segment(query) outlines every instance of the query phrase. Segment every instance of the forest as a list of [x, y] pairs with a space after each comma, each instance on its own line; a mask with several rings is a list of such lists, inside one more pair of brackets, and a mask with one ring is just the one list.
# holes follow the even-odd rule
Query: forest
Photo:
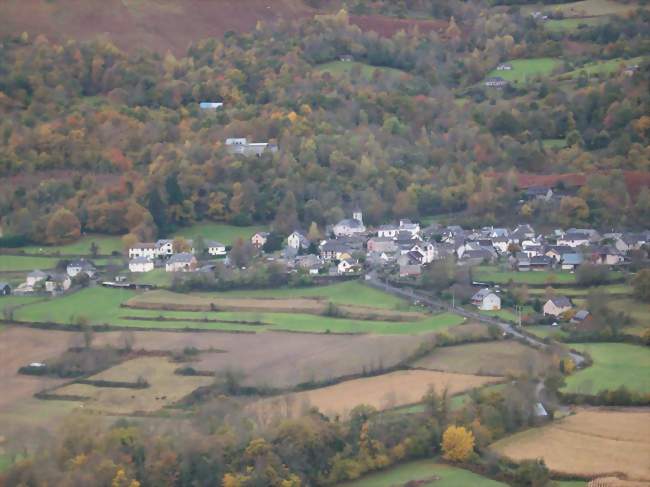
[[[579, 68], [594, 58], [632, 58], [648, 51], [648, 11], [566, 35], [546, 30], [516, 8], [501, 7], [489, 16], [483, 15], [485, 4], [448, 3], [449, 23], [439, 32], [400, 31], [389, 39], [351, 24], [346, 11], [271, 25], [258, 24], [255, 31], [191, 44], [184, 58], [143, 51], [127, 55], [108, 41], [51, 43], [45, 36], [6, 38], [0, 49], [0, 172], [2, 176], [0, 211], [4, 235], [39, 243], [72, 241], [81, 233], [130, 234], [143, 241], [199, 220], [223, 221], [241, 225], [274, 222], [286, 231], [299, 224], [324, 226], [341, 218], [354, 206], [361, 207], [370, 225], [392, 217], [422, 218], [455, 211], [467, 222], [495, 223], [525, 218], [550, 225], [647, 226], [650, 213], [649, 169], [650, 97], [647, 89], [650, 65], [645, 59], [635, 76], [612, 76], [594, 80], [584, 73], [567, 82], [539, 75], [496, 91], [479, 83], [497, 63], [522, 57], [562, 57], [554, 77]], [[541, 211], [533, 205], [519, 206], [518, 174], [583, 173], [586, 183], [565, 195], [554, 211]], [[277, 142], [280, 152], [250, 158], [229, 154], [223, 142], [229, 136]], [[353, 70], [348, 77], [318, 71], [318, 65], [350, 54], [358, 62], [381, 68], [368, 79]], [[223, 101], [223, 111], [202, 114], [199, 101]], [[547, 139], [564, 141], [560, 150], [544, 144]]]

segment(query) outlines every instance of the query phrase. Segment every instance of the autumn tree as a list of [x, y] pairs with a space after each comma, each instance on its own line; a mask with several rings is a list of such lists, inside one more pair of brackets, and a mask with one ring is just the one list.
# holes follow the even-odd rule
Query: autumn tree
[[472, 456], [475, 440], [472, 432], [461, 426], [456, 426], [452, 425], [447, 428], [443, 434], [442, 445], [443, 457], [447, 460], [457, 462], [465, 462]]
[[80, 230], [81, 226], [77, 217], [71, 212], [64, 208], [60, 208], [50, 217], [47, 224], [46, 233], [48, 242], [54, 244], [60, 244], [72, 242], [80, 237]]
[[631, 283], [633, 288], [634, 296], [638, 299], [645, 302], [650, 302], [650, 269], [644, 269], [639, 271], [636, 276], [632, 279]]

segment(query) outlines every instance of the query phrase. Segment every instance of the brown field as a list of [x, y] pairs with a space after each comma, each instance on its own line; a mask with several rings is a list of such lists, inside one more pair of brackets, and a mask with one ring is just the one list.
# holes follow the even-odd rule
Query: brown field
[[492, 449], [500, 454], [515, 460], [543, 458], [550, 469], [555, 472], [588, 476], [592, 477], [620, 473], [633, 480], [650, 480], [650, 409], [644, 408], [613, 409], [581, 408], [576, 414], [554, 422], [546, 426], [525, 431], [499, 441], [492, 445]]
[[58, 42], [67, 39], [88, 40], [100, 35], [107, 37], [119, 47], [127, 51], [136, 51], [141, 48], [147, 48], [163, 53], [169, 49], [176, 54], [184, 54], [190, 43], [211, 37], [221, 38], [226, 31], [244, 32], [253, 30], [258, 21], [273, 22], [281, 18], [292, 19], [312, 15], [313, 11], [300, 0], [215, 0], [211, 1], [193, 0], [83, 0], [3, 0], [0, 4], [0, 35], [19, 35], [24, 31], [34, 36], [40, 34]]
[[[186, 311], [209, 311], [213, 309], [224, 311], [275, 312], [300, 313], [322, 315], [326, 310], [329, 300], [318, 298], [293, 298], [289, 299], [281, 298], [245, 298], [233, 297], [227, 298], [206, 294], [179, 294], [162, 290], [156, 290], [135, 296], [127, 301], [124, 305], [135, 308]], [[337, 305], [346, 317], [360, 319], [381, 319], [389, 321], [406, 320], [412, 321], [423, 319], [427, 316], [417, 312], [407, 312], [361, 306]]]
[[357, 379], [313, 390], [288, 394], [282, 396], [260, 400], [249, 407], [257, 414], [259, 420], [263, 423], [275, 417], [296, 417], [311, 407], [316, 407], [323, 413], [331, 417], [346, 417], [353, 408], [361, 404], [370, 405], [380, 410], [388, 409], [420, 401], [430, 387], [434, 387], [438, 391], [448, 388], [449, 393], [453, 395], [497, 381], [499, 379], [460, 374], [453, 374], [433, 371], [409, 370], [394, 372], [374, 377]]
[[[17, 403], [24, 399], [29, 398], [35, 393], [47, 387], [52, 387], [65, 381], [58, 379], [22, 375], [17, 373], [19, 368], [32, 362], [45, 362], [60, 355], [72, 344], [75, 338], [74, 334], [48, 330], [37, 330], [15, 327], [8, 327], [0, 332], [0, 413], [14, 408]], [[3, 433], [0, 426], [0, 435]]]
[[417, 361], [414, 366], [421, 367], [426, 369], [470, 374], [487, 375], [516, 375], [531, 371], [535, 373], [545, 369], [551, 362], [551, 357], [537, 350], [514, 341], [504, 341], [481, 343], [438, 348], [430, 355]]
[[165, 406], [172, 404], [186, 396], [199, 387], [207, 385], [213, 382], [212, 377], [188, 377], [174, 374], [174, 370], [178, 368], [178, 364], [171, 362], [166, 358], [156, 357], [143, 357], [124, 362], [89, 378], [95, 380], [135, 382], [141, 377], [147, 381], [150, 386], [144, 389], [112, 388], [94, 386], [82, 384], [71, 384], [52, 391], [57, 394], [85, 396], [90, 398], [86, 403], [86, 407], [92, 410], [117, 414], [126, 414], [140, 412], [148, 412], [158, 410]]

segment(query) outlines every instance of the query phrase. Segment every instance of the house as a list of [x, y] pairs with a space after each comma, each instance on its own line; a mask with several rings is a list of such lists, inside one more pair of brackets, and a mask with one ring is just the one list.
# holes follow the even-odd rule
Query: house
[[623, 254], [612, 246], [606, 246], [602, 247], [593, 247], [588, 250], [588, 255], [589, 261], [595, 264], [600, 264], [614, 266], [623, 263], [624, 259]]
[[49, 275], [39, 270], [35, 270], [27, 275], [25, 284], [29, 287], [33, 287], [39, 283], [49, 278]]
[[269, 236], [269, 232], [256, 232], [251, 238], [251, 243], [254, 247], [259, 248], [257, 249], [262, 248], [267, 241]]
[[11, 294], [11, 288], [9, 284], [5, 282], [0, 282], [0, 296], [7, 296]]
[[399, 266], [399, 277], [416, 277], [421, 275], [422, 271], [422, 265], [415, 263], [417, 264], [405, 264]]
[[551, 188], [547, 187], [530, 187], [525, 190], [524, 198], [527, 200], [537, 200], [546, 201], [546, 202], [550, 201], [553, 196], [553, 192]]
[[582, 254], [576, 253], [567, 253], [562, 255], [561, 260], [561, 269], [566, 270], [575, 271], [583, 262], [583, 258]]
[[386, 225], [381, 225], [378, 229], [378, 238], [387, 238], [391, 239], [395, 238], [397, 234], [400, 230], [399, 226], [390, 224]]
[[556, 263], [559, 262], [564, 254], [573, 253], [571, 247], [567, 246], [546, 246], [544, 254], [554, 260]]
[[551, 258], [545, 255], [537, 255], [530, 258], [530, 269], [533, 271], [544, 271], [548, 270], [552, 267], [553, 261]]
[[568, 232], [562, 237], [558, 238], [557, 243], [558, 245], [562, 245], [574, 248], [590, 244], [590, 235], [586, 233], [580, 232]]
[[513, 70], [513, 68], [512, 64], [508, 63], [502, 63], [497, 66], [497, 71], [508, 71]]
[[225, 144], [229, 153], [234, 154], [238, 154], [246, 156], [250, 156], [254, 155], [259, 157], [266, 152], [274, 153], [278, 151], [278, 146], [275, 144], [267, 142], [257, 143], [250, 142], [245, 138], [227, 138]]
[[509, 238], [506, 236], [498, 236], [494, 237], [491, 237], [491, 241], [493, 248], [497, 250], [501, 254], [507, 253], [509, 245]]
[[183, 252], [178, 254], [173, 255], [166, 263], [165, 268], [166, 272], [183, 272], [192, 271], [196, 269], [198, 265], [198, 262], [196, 258], [193, 254], [187, 252]]
[[501, 77], [488, 77], [485, 82], [484, 85], [487, 87], [493, 87], [500, 88], [504, 87], [508, 85], [508, 81], [507, 81]]
[[358, 262], [354, 259], [350, 258], [342, 259], [337, 266], [337, 274], [341, 275], [353, 273], [359, 270]]
[[401, 219], [399, 223], [399, 230], [404, 232], [408, 232], [415, 236], [420, 233], [420, 227], [419, 223], [414, 223], [409, 219]]
[[226, 251], [226, 247], [223, 243], [213, 240], [206, 240], [205, 243], [206, 249], [208, 254], [212, 256], [225, 256], [227, 252]]
[[487, 288], [485, 288], [480, 290], [472, 296], [472, 304], [481, 310], [487, 311], [488, 310], [497, 310], [501, 309], [501, 298], [496, 294], [492, 292]]
[[96, 268], [91, 262], [84, 259], [79, 259], [71, 262], [67, 265], [66, 270], [67, 274], [72, 278], [80, 274], [80, 273], [84, 273], [90, 278], [94, 277], [96, 273]]
[[63, 292], [67, 291], [70, 287], [72, 282], [70, 278], [67, 274], [55, 274], [48, 277], [45, 281], [45, 291], [52, 293]]
[[144, 257], [137, 257], [129, 261], [129, 271], [133, 273], [140, 273], [152, 271], [154, 268], [154, 262], [151, 258], [142, 256]]
[[314, 275], [318, 274], [320, 269], [323, 267], [323, 263], [322, 259], [318, 256], [314, 254], [307, 254], [309, 255], [296, 256], [296, 263], [299, 268], [308, 271], [309, 274]]
[[575, 324], [581, 324], [586, 323], [591, 320], [591, 314], [586, 310], [582, 309], [582, 310], [577, 311], [575, 315], [571, 318], [570, 323]]
[[510, 236], [511, 242], [518, 243], [528, 239], [533, 239], [535, 236], [535, 232], [533, 228], [528, 224], [519, 225], [511, 232]]
[[306, 236], [300, 232], [295, 231], [287, 237], [287, 242], [288, 246], [292, 248], [297, 250], [301, 249], [305, 249], [309, 247], [310, 243]]
[[[173, 240], [167, 239], [159, 239], [155, 244], [157, 249], [158, 257], [167, 257], [172, 256], [175, 252]], [[191, 241], [187, 241], [191, 245]]]
[[527, 272], [531, 270], [531, 262], [527, 255], [525, 254], [521, 254], [521, 255], [517, 257], [517, 270], [520, 272]]
[[345, 257], [343, 255], [351, 255], [353, 249], [346, 243], [335, 239], [324, 241], [320, 246], [320, 253], [323, 259], [328, 260], [339, 260]]
[[551, 298], [544, 304], [543, 309], [543, 313], [544, 315], [557, 317], [568, 311], [572, 309], [572, 305], [570, 300], [566, 297], [561, 296]]
[[341, 55], [338, 59], [342, 62], [350, 62], [354, 61], [354, 57], [351, 55]]
[[368, 252], [385, 252], [390, 253], [395, 252], [399, 249], [397, 245], [393, 238], [387, 237], [373, 237], [368, 240], [367, 244], [367, 248]]
[[631, 250], [637, 250], [641, 248], [646, 242], [647, 244], [647, 239], [641, 234], [634, 234], [628, 233], [616, 240], [615, 245], [616, 249], [622, 252], [627, 252]]
[[366, 229], [365, 225], [363, 223], [363, 216], [361, 211], [354, 211], [351, 219], [344, 219], [335, 224], [332, 230], [335, 236], [339, 237], [344, 236], [352, 236], [361, 234], [365, 233]]
[[221, 102], [200, 102], [199, 105], [200, 110], [205, 111], [215, 111], [218, 109], [223, 107], [223, 103]]
[[159, 253], [158, 246], [154, 243], [136, 243], [133, 247], [129, 248], [129, 258], [131, 259], [139, 257], [143, 257], [154, 258], [158, 257]]
[[463, 253], [461, 259], [467, 266], [467, 264], [471, 265], [480, 264], [484, 262], [493, 262], [496, 258], [496, 253], [485, 248], [481, 248], [476, 250], [468, 250]]

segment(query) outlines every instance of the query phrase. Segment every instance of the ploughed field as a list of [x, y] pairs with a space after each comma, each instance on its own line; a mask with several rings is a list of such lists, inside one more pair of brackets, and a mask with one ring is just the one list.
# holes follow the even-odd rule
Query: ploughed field
[[553, 422], [543, 427], [530, 429], [494, 443], [490, 448], [498, 453], [516, 461], [527, 459], [543, 458], [553, 472], [591, 477], [621, 473], [632, 479], [650, 481], [650, 408], [609, 409], [591, 408], [582, 408], [574, 415]]

